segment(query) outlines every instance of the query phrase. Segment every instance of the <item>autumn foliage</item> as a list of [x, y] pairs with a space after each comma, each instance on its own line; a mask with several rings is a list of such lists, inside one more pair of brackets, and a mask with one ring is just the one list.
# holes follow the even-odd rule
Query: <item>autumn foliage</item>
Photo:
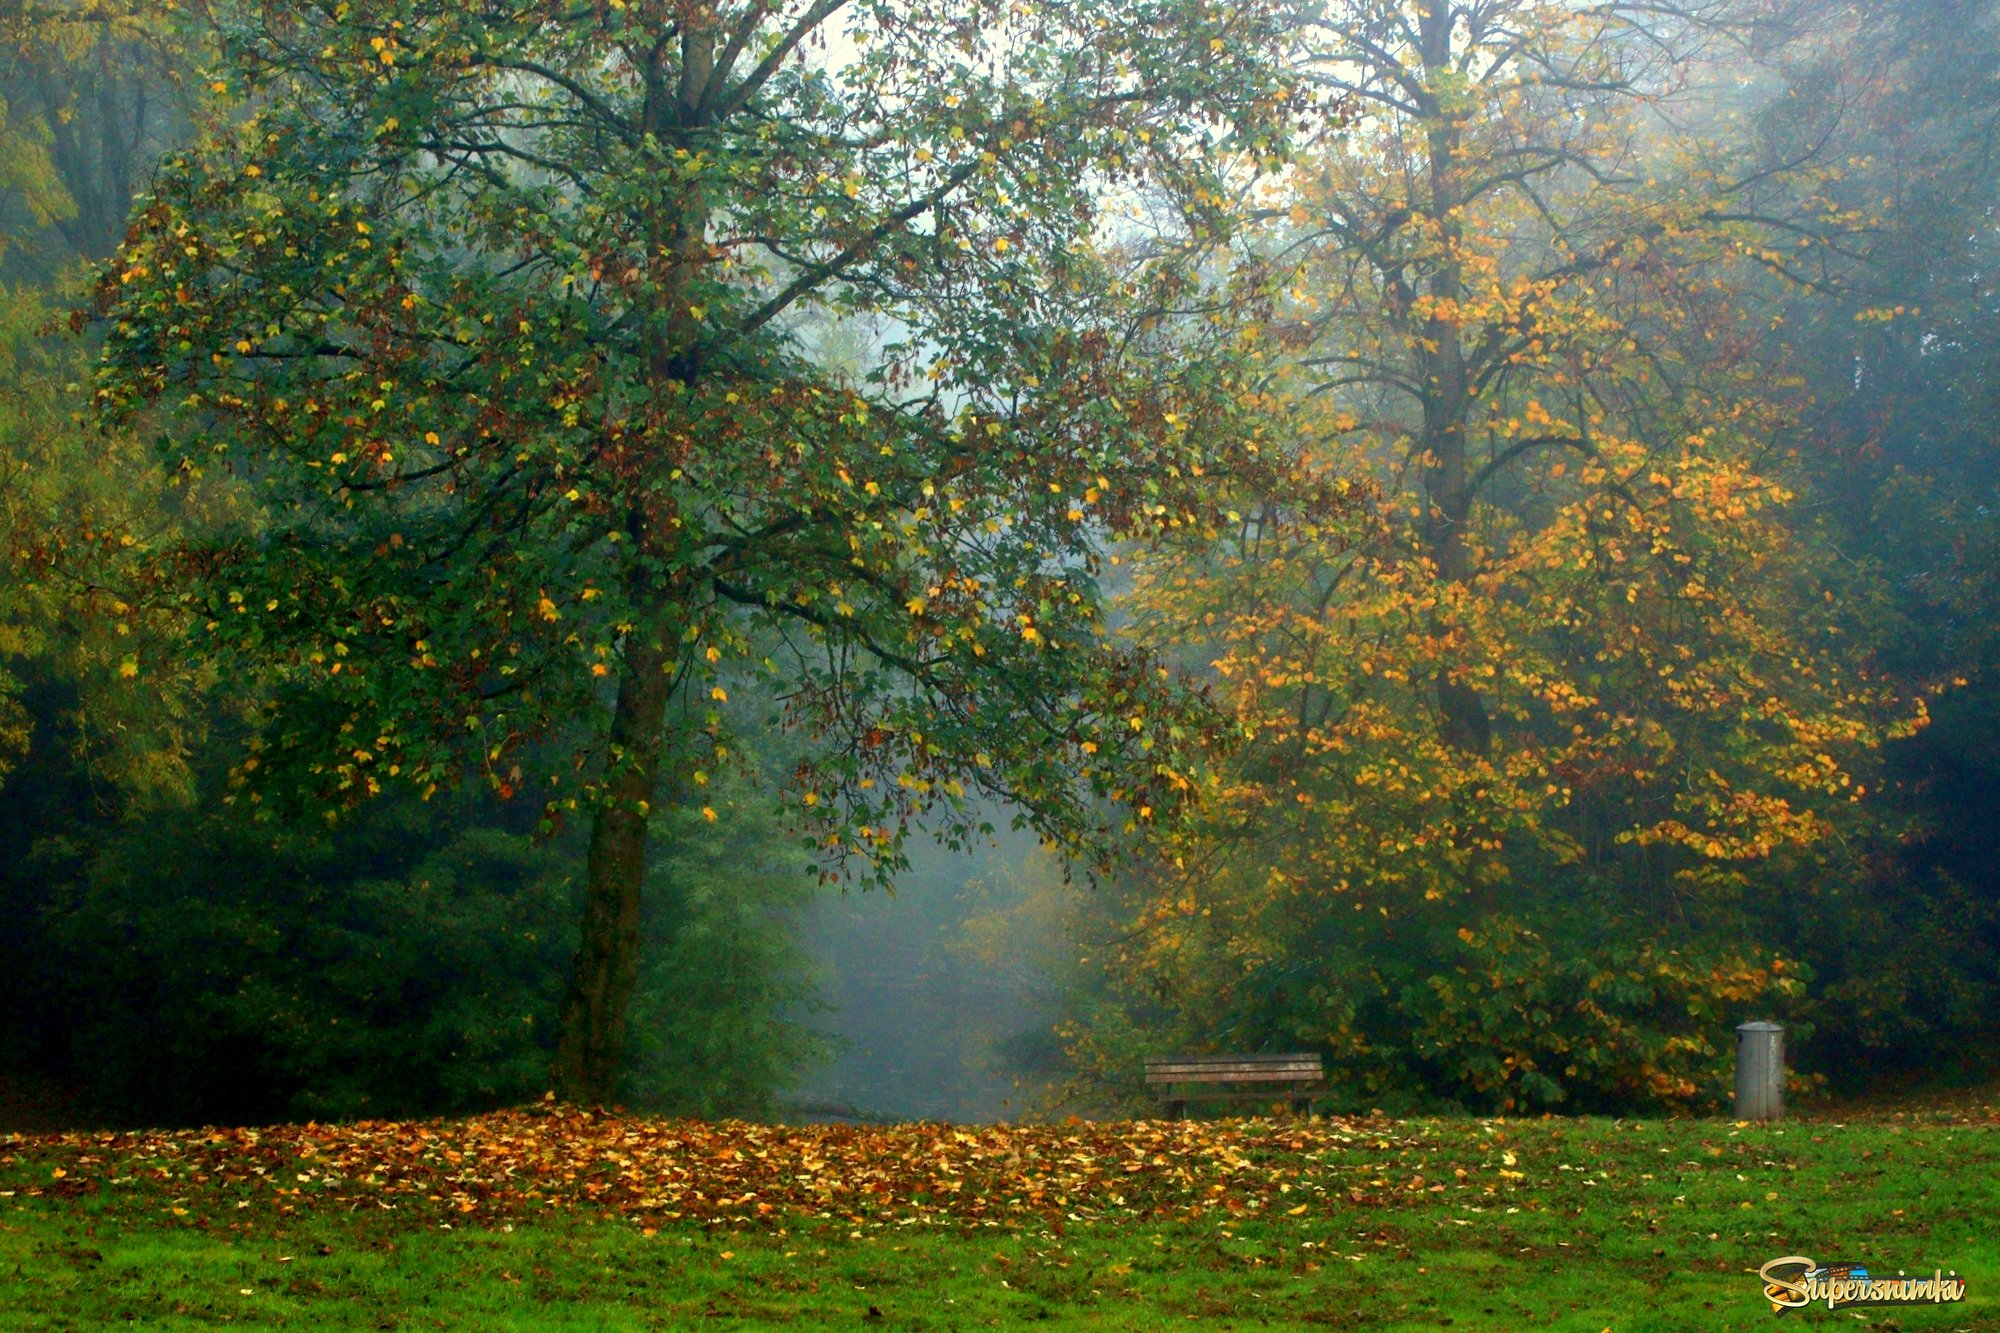
[[[1848, 643], [1827, 557], [1800, 539], [1794, 515], [1804, 383], [1767, 359], [1754, 294], [1789, 282], [1854, 219], [1805, 180], [1771, 196], [1729, 171], [1724, 134], [1641, 132], [1640, 116], [1676, 105], [1685, 62], [1665, 64], [1610, 11], [1501, 4], [1338, 6], [1322, 77], [1362, 104], [1362, 119], [1253, 200], [1278, 221], [1280, 335], [1265, 385], [1313, 454], [1377, 497], [1363, 522], [1286, 524], [1282, 498], [1261, 499], [1227, 538], [1143, 561], [1136, 633], [1208, 664], [1243, 742], [1213, 806], [1092, 933], [1114, 940], [1092, 952], [1142, 1027], [1163, 1020], [1187, 1042], [1328, 1047], [1351, 1088], [1500, 1109], [1702, 1104], [1718, 1094], [1731, 1023], [1803, 995], [1798, 947], [1770, 919], [1777, 884], [1835, 872], [1861, 819], [1875, 747], [1923, 724], [1924, 700], [1888, 685]], [[1075, 1035], [1085, 1059], [1121, 1065], [1132, 1057], [1099, 1020]], [[1669, 48], [1681, 34], [1663, 17], [1649, 34]]]

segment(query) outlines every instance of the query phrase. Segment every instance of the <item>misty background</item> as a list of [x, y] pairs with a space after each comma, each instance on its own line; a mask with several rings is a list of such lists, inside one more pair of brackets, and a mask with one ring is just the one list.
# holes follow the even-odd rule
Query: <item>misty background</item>
[[800, 924], [801, 948], [819, 978], [817, 1002], [801, 1019], [834, 1039], [829, 1057], [781, 1100], [807, 1116], [942, 1120], [969, 1123], [1015, 1119], [1042, 1111], [1057, 1055], [1050, 1032], [1060, 1013], [1052, 979], [1023, 966], [1001, 966], [974, 947], [972, 925], [1014, 905], [1020, 896], [1017, 878], [1033, 862], [1034, 840], [1015, 833], [978, 858], [926, 843], [914, 853], [911, 870], [897, 878], [894, 893], [861, 890], [821, 893], [803, 913]]

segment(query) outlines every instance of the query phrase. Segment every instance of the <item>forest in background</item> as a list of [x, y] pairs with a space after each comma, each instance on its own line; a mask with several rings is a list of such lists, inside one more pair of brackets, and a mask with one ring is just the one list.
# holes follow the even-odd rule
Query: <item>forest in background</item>
[[[689, 121], [720, 182], [597, 136], [559, 160], [440, 92], [426, 52], [486, 40], [449, 6], [85, 4], [2, 8], [0, 600], [0, 1074], [26, 1114], [82, 1122], [227, 1123], [464, 1111], [597, 1086], [557, 1051], [592, 935], [594, 808], [637, 810], [644, 881], [618, 1098], [683, 1114], [768, 1116], [824, 1050], [798, 928], [834, 852], [900, 873], [902, 832], [978, 845], [995, 810], [1022, 811], [1054, 851], [994, 863], [956, 954], [1037, 981], [1062, 1018], [1011, 1043], [1017, 1072], [1068, 1108], [1135, 1108], [1139, 1059], [1168, 1049], [1320, 1050], [1339, 1106], [1492, 1111], [1700, 1111], [1725, 1094], [1731, 1025], [1758, 1016], [1793, 1025], [1795, 1068], [1833, 1089], [1976, 1072], [2000, 1016], [2000, 660], [2000, 376], [2000, 7], [1982, 2], [1597, 6], [1504, 1], [1160, 8], [1161, 46], [1130, 55], [1169, 112], [1078, 107], [1033, 133], [970, 35], [960, 91], [911, 107], [906, 160], [858, 130], [902, 67], [760, 85], [741, 98], [759, 129]], [[564, 296], [624, 244], [620, 209], [658, 221], [657, 197], [606, 198], [628, 151], [661, 182], [718, 200], [676, 235], [777, 234], [772, 277], [685, 250], [678, 310]], [[617, 797], [644, 586], [683, 640], [653, 796]], [[561, 78], [493, 105], [595, 107], [605, 54], [524, 1], [489, 13], [491, 51]], [[535, 312], [578, 308], [504, 346], [442, 322], [420, 336], [480, 347], [464, 375], [540, 355], [545, 415], [519, 406], [529, 380], [441, 378], [413, 345], [423, 310]], [[636, 497], [719, 519], [710, 545], [630, 566], [582, 541], [587, 515]], [[636, 385], [713, 385], [676, 456], [605, 453], [574, 413], [611, 420]], [[337, 261], [344, 311], [311, 325], [370, 366], [365, 385], [311, 361], [292, 294]], [[1180, 22], [1229, 61], [1201, 77], [1255, 91], [1212, 132], [1173, 119], [1219, 94], [1175, 64]], [[455, 151], [463, 198], [414, 222], [369, 193], [376, 172], [428, 183]], [[421, 730], [462, 696], [514, 710], [490, 744]], [[531, 661], [526, 690], [454, 668], [452, 647]], [[600, 352], [632, 331], [684, 346], [672, 367]], [[845, 401], [742, 416], [744, 387]], [[408, 390], [433, 414], [340, 433]], [[928, 362], [944, 389], [905, 419], [891, 407]], [[822, 532], [715, 572], [736, 532], [783, 542]], [[882, 7], [919, 45], [949, 7]], [[825, 291], [781, 320], [761, 312], [824, 268]], [[674, 76], [728, 64], [676, 32]], [[237, 286], [167, 272], [195, 244]], [[717, 5], [721, 32], [798, 15]], [[271, 37], [273, 16], [311, 30], [334, 59]], [[641, 4], [570, 24], [673, 24]], [[757, 186], [766, 154], [822, 164]], [[756, 618], [785, 600], [813, 647]], [[885, 256], [865, 281], [847, 258], [859, 233]], [[970, 644], [980, 665], [922, 657], [930, 641]], [[910, 515], [967, 520], [934, 548]], [[722, 595], [695, 606], [677, 580], [695, 567]], [[301, 393], [326, 395], [323, 424], [285, 416]], [[381, 608], [433, 625], [413, 650]], [[371, 267], [367, 237], [421, 273]], [[353, 211], [308, 218], [323, 189]], [[1115, 362], [1090, 335], [1130, 332]]]

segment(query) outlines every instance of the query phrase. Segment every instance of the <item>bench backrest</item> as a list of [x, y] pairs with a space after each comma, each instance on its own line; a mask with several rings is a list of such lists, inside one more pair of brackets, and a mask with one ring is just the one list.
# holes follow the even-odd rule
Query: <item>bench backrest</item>
[[1292, 1053], [1288, 1054], [1187, 1055], [1153, 1058], [1145, 1060], [1146, 1082], [1150, 1085], [1185, 1083], [1203, 1083], [1310, 1082], [1324, 1077], [1321, 1057], [1316, 1053]]

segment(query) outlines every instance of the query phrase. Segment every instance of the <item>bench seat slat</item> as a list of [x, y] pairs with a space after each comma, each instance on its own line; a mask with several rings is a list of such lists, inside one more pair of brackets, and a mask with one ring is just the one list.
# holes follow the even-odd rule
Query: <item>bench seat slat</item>
[[1319, 1071], [1322, 1066], [1316, 1059], [1307, 1061], [1206, 1063], [1200, 1064], [1175, 1061], [1148, 1062], [1146, 1068], [1148, 1073], [1177, 1072], [1197, 1077], [1204, 1074], [1267, 1071], [1286, 1073], [1304, 1071]]
[[1203, 1073], [1199, 1075], [1146, 1075], [1146, 1084], [1161, 1085], [1165, 1083], [1318, 1083], [1322, 1076], [1317, 1069], [1299, 1069], [1290, 1073], [1273, 1073], [1267, 1069], [1242, 1073]]
[[1145, 1063], [1150, 1067], [1170, 1065], [1196, 1067], [1214, 1067], [1288, 1065], [1321, 1065], [1320, 1056], [1312, 1053], [1290, 1054], [1214, 1056], [1185, 1055], [1148, 1058]]
[[1308, 1089], [1266, 1089], [1257, 1091], [1219, 1091], [1178, 1096], [1163, 1096], [1158, 1099], [1167, 1102], [1269, 1102], [1295, 1100], [1308, 1095]]
[[1322, 1063], [1316, 1056], [1261, 1059], [1224, 1059], [1198, 1060], [1182, 1058], [1168, 1058], [1147, 1060], [1144, 1073], [1149, 1081], [1176, 1080], [1195, 1081], [1252, 1077], [1285, 1078], [1322, 1076]]

